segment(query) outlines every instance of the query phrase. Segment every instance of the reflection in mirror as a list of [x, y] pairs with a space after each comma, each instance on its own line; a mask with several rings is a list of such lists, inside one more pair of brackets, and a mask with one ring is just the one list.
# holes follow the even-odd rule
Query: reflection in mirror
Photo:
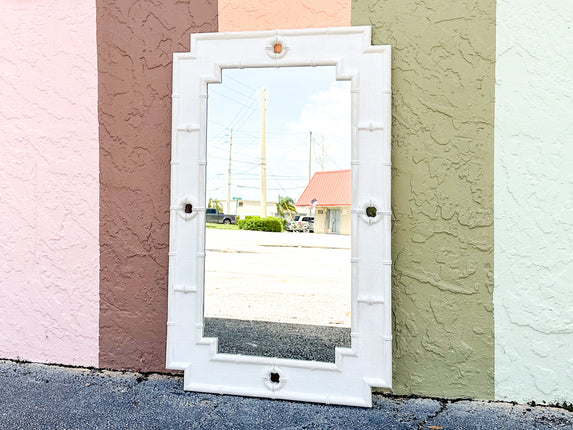
[[247, 69], [223, 69], [221, 84], [209, 84], [207, 139], [207, 190], [204, 336], [219, 338], [218, 352], [334, 362], [334, 347], [350, 347], [351, 295], [350, 266], [350, 132], [350, 81], [336, 81], [334, 66]]

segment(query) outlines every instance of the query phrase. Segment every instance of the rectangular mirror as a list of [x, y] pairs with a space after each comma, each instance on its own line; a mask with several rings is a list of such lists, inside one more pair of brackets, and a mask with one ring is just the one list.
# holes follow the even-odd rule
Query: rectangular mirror
[[218, 338], [218, 352], [331, 362], [335, 362], [335, 347], [350, 347], [351, 303], [350, 218], [351, 196], [350, 144], [351, 140], [350, 81], [337, 81], [335, 66], [303, 67], [223, 69], [221, 84], [208, 84], [207, 135], [207, 196], [206, 238], [204, 336]]
[[192, 34], [190, 53], [174, 54], [168, 310], [166, 368], [185, 370], [184, 390], [364, 406], [371, 406], [371, 387], [391, 387], [391, 295], [390, 128], [391, 124], [390, 47], [370, 45], [370, 27], [337, 28], [229, 33]]

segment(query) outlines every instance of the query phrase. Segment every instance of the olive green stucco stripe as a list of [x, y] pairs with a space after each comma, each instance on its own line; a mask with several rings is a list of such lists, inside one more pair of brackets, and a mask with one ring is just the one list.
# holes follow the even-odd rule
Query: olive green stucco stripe
[[416, 0], [357, 0], [352, 2], [352, 25], [372, 25], [374, 44], [391, 44], [393, 49], [392, 201], [393, 215], [393, 312], [394, 324], [393, 375], [395, 392], [448, 397], [494, 398], [493, 249], [493, 162], [494, 88], [496, 4], [494, 0], [461, 1], [431, 0], [420, 2]]

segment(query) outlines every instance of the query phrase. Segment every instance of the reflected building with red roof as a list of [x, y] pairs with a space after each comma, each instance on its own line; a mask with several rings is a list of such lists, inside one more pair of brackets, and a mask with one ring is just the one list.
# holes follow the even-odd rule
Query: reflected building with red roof
[[306, 207], [315, 209], [314, 233], [328, 233], [349, 235], [351, 231], [351, 218], [350, 214], [351, 202], [351, 170], [344, 170], [320, 172], [316, 172], [296, 203], [296, 207]]

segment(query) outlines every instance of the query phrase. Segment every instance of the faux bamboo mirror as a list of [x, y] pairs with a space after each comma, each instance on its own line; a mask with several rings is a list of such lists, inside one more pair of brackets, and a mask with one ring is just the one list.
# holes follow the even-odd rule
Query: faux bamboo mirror
[[[390, 145], [391, 98], [390, 89], [390, 47], [370, 45], [370, 27], [337, 28], [191, 35], [191, 52], [174, 54], [167, 369], [185, 370], [185, 390], [364, 406], [371, 406], [371, 387], [391, 387]], [[253, 225], [278, 225], [277, 232], [250, 231]], [[257, 131], [248, 126], [253, 114], [261, 119]]]
[[218, 338], [218, 352], [328, 362], [335, 362], [335, 347], [350, 347], [351, 285], [350, 249], [351, 237], [351, 193], [350, 146], [351, 136], [350, 81], [337, 81], [335, 66], [222, 69], [222, 83], [208, 83], [207, 122], [206, 241], [204, 299], [204, 336]]

